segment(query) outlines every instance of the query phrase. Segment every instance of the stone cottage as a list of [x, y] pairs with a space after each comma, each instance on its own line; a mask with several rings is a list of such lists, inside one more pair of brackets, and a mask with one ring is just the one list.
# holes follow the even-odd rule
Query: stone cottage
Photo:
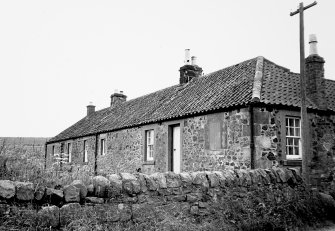
[[[111, 106], [96, 112], [93, 105], [87, 106], [87, 115], [76, 123], [48, 141], [46, 145], [46, 165], [50, 166], [55, 160], [55, 155], [67, 156], [65, 165], [86, 165], [95, 173], [135, 172], [140, 171], [146, 173], [171, 171], [175, 172], [205, 170], [266, 168], [275, 165], [300, 167], [302, 158], [300, 136], [300, 84], [299, 75], [262, 57], [257, 57], [206, 75], [202, 75], [202, 69], [196, 63], [196, 57], [190, 57], [189, 50], [186, 50], [185, 65], [180, 68], [179, 84], [127, 101], [123, 92], [117, 92], [111, 95]], [[334, 147], [335, 81], [324, 79], [324, 59], [316, 53], [316, 39], [311, 39], [310, 44], [310, 54], [306, 59], [307, 87], [307, 101], [310, 129], [310, 148], [312, 156], [311, 166], [315, 174], [321, 174], [320, 169], [329, 169], [333, 165]]]

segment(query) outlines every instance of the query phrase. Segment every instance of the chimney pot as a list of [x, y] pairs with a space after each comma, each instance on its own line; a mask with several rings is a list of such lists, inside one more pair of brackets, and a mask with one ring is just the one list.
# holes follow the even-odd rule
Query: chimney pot
[[185, 60], [184, 61], [185, 65], [190, 65], [191, 63], [190, 53], [190, 49], [185, 49]]
[[309, 55], [318, 55], [317, 45], [318, 41], [317, 43], [317, 38], [315, 34], [310, 34], [309, 37], [309, 43], [310, 47], [309, 51]]
[[195, 56], [193, 56], [191, 57], [192, 63], [193, 66], [197, 65], [197, 57]]

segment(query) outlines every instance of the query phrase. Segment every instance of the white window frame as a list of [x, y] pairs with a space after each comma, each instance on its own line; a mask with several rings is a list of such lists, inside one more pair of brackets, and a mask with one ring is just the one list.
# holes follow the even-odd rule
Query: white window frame
[[87, 140], [84, 140], [83, 143], [83, 155], [84, 155], [83, 159], [84, 163], [87, 163], [88, 161], [88, 149], [87, 151], [88, 147]]
[[[286, 159], [292, 160], [293, 159], [300, 159], [302, 158], [301, 147], [301, 119], [300, 117], [286, 116], [285, 119], [285, 145]], [[293, 120], [293, 126], [290, 126], [290, 123], [288, 123], [288, 120]], [[290, 146], [288, 143], [288, 139], [292, 139], [292, 143]], [[291, 151], [292, 149], [293, 154], [290, 154], [289, 151], [289, 147], [292, 147]], [[298, 155], [295, 154], [296, 150], [295, 147], [298, 147]], [[298, 140], [298, 145], [296, 145], [294, 140]], [[299, 120], [299, 124], [297, 126], [296, 121], [297, 120]], [[299, 133], [298, 135], [296, 129], [299, 129]], [[291, 131], [293, 131], [293, 134], [291, 134]]]
[[70, 164], [72, 161], [72, 143], [68, 142], [70, 143], [67, 143], [67, 147], [68, 161]]
[[105, 155], [106, 153], [106, 149], [105, 148], [106, 144], [106, 140], [103, 138], [104, 139], [100, 139], [100, 153], [101, 155]]
[[153, 161], [154, 159], [154, 129], [150, 129], [152, 130], [146, 130], [145, 133], [145, 160], [148, 161]]

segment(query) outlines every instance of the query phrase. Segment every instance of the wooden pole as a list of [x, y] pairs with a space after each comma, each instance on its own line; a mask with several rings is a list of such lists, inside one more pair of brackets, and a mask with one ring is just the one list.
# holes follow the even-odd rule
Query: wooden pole
[[300, 21], [300, 74], [301, 96], [301, 142], [302, 148], [301, 146], [302, 156], [302, 173], [306, 184], [309, 184], [309, 158], [308, 137], [309, 132], [308, 117], [306, 105], [306, 90], [305, 67], [305, 59], [304, 36], [304, 14], [303, 3], [300, 3], [299, 11]]
[[302, 172], [303, 178], [306, 184], [310, 185], [310, 157], [309, 134], [309, 123], [306, 104], [306, 89], [305, 66], [305, 60], [304, 37], [304, 10], [305, 10], [317, 4], [317, 2], [314, 2], [308, 6], [304, 7], [302, 2], [301, 2], [297, 11], [289, 13], [291, 17], [299, 12], [300, 20], [299, 26], [300, 36], [300, 75], [301, 97], [301, 140], [302, 168]]

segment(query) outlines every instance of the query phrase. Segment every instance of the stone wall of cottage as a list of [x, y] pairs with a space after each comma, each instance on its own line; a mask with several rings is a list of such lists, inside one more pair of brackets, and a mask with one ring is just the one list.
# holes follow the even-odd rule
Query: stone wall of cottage
[[[63, 142], [55, 143], [47, 145], [47, 150], [46, 167], [51, 168], [69, 171], [75, 166], [81, 166], [86, 165], [91, 172], [94, 173], [95, 165], [95, 136], [87, 136], [89, 137], [80, 138]], [[67, 143], [71, 143], [72, 147], [71, 152], [71, 161], [69, 164], [68, 160], [67, 147]], [[84, 162], [84, 139], [87, 143], [87, 154], [88, 162]], [[52, 151], [54, 145], [54, 156]]]
[[151, 174], [155, 172], [163, 172], [168, 170], [168, 125], [166, 124], [162, 124], [160, 125], [156, 125], [155, 134], [155, 150], [154, 148], [155, 155], [154, 159], [155, 157], [154, 165], [147, 165], [143, 166], [143, 172], [147, 174]]
[[319, 188], [325, 189], [330, 187], [330, 183], [334, 177], [335, 163], [335, 121], [332, 116], [312, 114], [309, 116], [311, 128], [310, 132], [311, 136], [310, 138], [311, 140], [310, 144], [311, 144], [311, 183]]
[[133, 173], [140, 169], [142, 166], [143, 160], [143, 156], [141, 151], [143, 146], [142, 130], [139, 128], [133, 128], [129, 129], [125, 129], [118, 131], [106, 133], [106, 154], [102, 156], [99, 151], [97, 158], [97, 169], [98, 173], [105, 174], [109, 174], [123, 172], [127, 171]]
[[249, 120], [250, 118], [248, 109], [244, 108], [244, 109], [212, 114], [185, 119], [183, 131], [183, 163], [185, 171], [210, 170], [235, 169], [245, 169], [250, 168], [250, 129]]
[[254, 131], [255, 153], [255, 168], [267, 168], [278, 165], [278, 162], [280, 154], [280, 147], [278, 146], [280, 134], [281, 122], [278, 116], [279, 111], [271, 108], [259, 108], [257, 107], [253, 109], [254, 111]]
[[[180, 124], [182, 140], [181, 146], [182, 158], [182, 171], [205, 171], [228, 169], [247, 169], [251, 167], [250, 139], [250, 115], [248, 109], [243, 109], [192, 117], [181, 120], [121, 130], [100, 135], [97, 139], [106, 138], [106, 154], [102, 155], [98, 149], [97, 162], [97, 174], [109, 174], [123, 172], [134, 173], [138, 171], [148, 174], [168, 171], [168, 160], [169, 150], [168, 146], [169, 126], [173, 124]], [[267, 168], [280, 165], [301, 166], [301, 160], [288, 161], [286, 157], [285, 144], [285, 117], [290, 116], [300, 117], [299, 111], [274, 109], [269, 107], [260, 108], [254, 107], [254, 116], [255, 168]], [[313, 178], [317, 179], [314, 184], [323, 184], [322, 176], [328, 176], [334, 167], [335, 143], [335, 120], [329, 116], [310, 113], [311, 130], [312, 170]], [[75, 165], [87, 165], [94, 173], [95, 163], [95, 135], [70, 141], [72, 145], [72, 164], [62, 164], [66, 170]], [[146, 161], [144, 156], [145, 130], [153, 129], [155, 133], [154, 161]], [[58, 157], [51, 155], [53, 144], [55, 147], [55, 153], [61, 153], [61, 144], [57, 143], [48, 145], [47, 166], [52, 165]], [[88, 163], [83, 162], [83, 139], [88, 141]], [[65, 152], [67, 142], [63, 143]]]
[[[89, 136], [91, 137], [86, 137], [81, 139], [77, 139], [72, 142], [72, 158], [71, 165], [77, 165], [81, 164], [89, 166], [89, 167], [94, 173], [95, 159], [95, 139], [97, 139], [93, 136]], [[87, 144], [87, 155], [88, 161], [86, 164], [84, 161], [84, 140], [86, 140]]]
[[[211, 114], [202, 116], [198, 116], [172, 122], [168, 122], [160, 124], [155, 124], [106, 133], [98, 136], [98, 143], [100, 147], [100, 138], [106, 139], [106, 154], [102, 155], [99, 148], [97, 158], [97, 174], [109, 174], [123, 172], [127, 171], [132, 173], [139, 171], [149, 174], [155, 172], [164, 172], [168, 170], [168, 158], [169, 152], [168, 145], [168, 133], [170, 124], [180, 124], [182, 140], [181, 146], [182, 158], [181, 162], [183, 171], [215, 170], [230, 169], [246, 169], [250, 168], [251, 161], [250, 146], [250, 116], [247, 107], [243, 109]], [[271, 158], [274, 152], [275, 154], [273, 142], [275, 141], [273, 133], [275, 128], [271, 125], [271, 112], [263, 109], [255, 109], [255, 121], [256, 157], [260, 167], [271, 167], [273, 162]], [[63, 165], [65, 166], [78, 165], [83, 164], [83, 140], [86, 139], [88, 143], [88, 164], [94, 172], [95, 158], [95, 136], [68, 141], [72, 143], [72, 163]], [[144, 142], [145, 131], [149, 129], [154, 129], [155, 133], [155, 145], [154, 150], [155, 156], [155, 160], [150, 162], [145, 161], [144, 154]], [[55, 145], [55, 152], [60, 152], [60, 143], [48, 145], [48, 153], [51, 154], [51, 146]], [[64, 142], [65, 151], [67, 142]], [[51, 159], [50, 162], [55, 161], [55, 159]], [[270, 141], [271, 145], [267, 145]]]

